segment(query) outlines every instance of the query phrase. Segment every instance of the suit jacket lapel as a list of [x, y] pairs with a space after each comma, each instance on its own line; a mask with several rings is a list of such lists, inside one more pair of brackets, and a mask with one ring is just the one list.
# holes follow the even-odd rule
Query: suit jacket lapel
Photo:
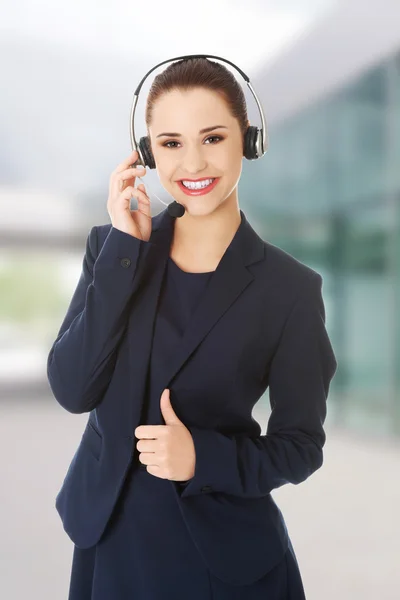
[[[182, 367], [210, 330], [252, 281], [254, 277], [246, 266], [264, 258], [264, 242], [251, 227], [241, 210], [241, 222], [234, 236], [211, 277], [200, 302], [193, 313], [175, 353], [171, 355], [169, 362], [164, 374], [165, 378], [164, 388], [168, 386], [172, 379]], [[165, 209], [159, 216], [158, 226], [153, 232], [151, 239], [155, 259], [152, 263], [152, 272], [148, 274], [152, 278], [151, 291], [152, 298], [151, 317], [153, 322], [156, 315], [157, 304], [160, 294], [163, 275], [165, 271], [172, 241], [174, 220]], [[150, 301], [150, 291], [148, 296]]]
[[[192, 316], [179, 345], [171, 357], [163, 375], [165, 379], [164, 388], [168, 387], [171, 381], [206, 335], [233, 303], [253, 281], [254, 277], [247, 266], [264, 258], [264, 242], [251, 227], [241, 210], [241, 223], [212, 276]], [[130, 347], [133, 363], [137, 367], [132, 369], [132, 383], [135, 388], [135, 396], [143, 397], [145, 377], [150, 356], [153, 330], [162, 283], [173, 237], [174, 221], [166, 209], [153, 218], [153, 228], [150, 243], [144, 245], [139, 263], [138, 272], [135, 278], [138, 283], [139, 300], [131, 316], [133, 320], [131, 324]]]

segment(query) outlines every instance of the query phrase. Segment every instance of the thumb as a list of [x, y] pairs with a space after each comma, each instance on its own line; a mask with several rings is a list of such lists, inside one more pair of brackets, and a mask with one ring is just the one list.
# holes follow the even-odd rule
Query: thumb
[[170, 399], [170, 389], [165, 389], [162, 393], [160, 399], [160, 407], [164, 420], [167, 425], [174, 425], [182, 423], [176, 414], [171, 404]]

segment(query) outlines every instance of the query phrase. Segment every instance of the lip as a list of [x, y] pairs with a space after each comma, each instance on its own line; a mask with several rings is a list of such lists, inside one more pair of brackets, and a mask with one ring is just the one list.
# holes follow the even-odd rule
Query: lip
[[[217, 184], [220, 178], [214, 178], [214, 180], [210, 185], [205, 188], [197, 190], [190, 190], [183, 185], [182, 180], [178, 180], [177, 182], [179, 187], [186, 195], [193, 196], [198, 196], [206, 194], [211, 192]], [[204, 178], [196, 180], [188, 180], [184, 179], [187, 181], [201, 181], [205, 179], [213, 179], [206, 177], [208, 178]]]
[[209, 179], [215, 179], [214, 177], [210, 176], [206, 177], [204, 177], [196, 179], [185, 178], [181, 178], [177, 180], [178, 182], [181, 181], [186, 180], [184, 181], [196, 182], [203, 181]]

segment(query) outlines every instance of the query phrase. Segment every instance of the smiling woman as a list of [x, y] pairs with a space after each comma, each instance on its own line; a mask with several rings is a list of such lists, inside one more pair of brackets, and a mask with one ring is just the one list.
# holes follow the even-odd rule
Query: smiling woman
[[[150, 219], [148, 201], [140, 213], [152, 235], [141, 238], [113, 224], [94, 226], [89, 233], [81, 278], [48, 359], [48, 378], [60, 404], [74, 413], [90, 412], [89, 422], [55, 503], [74, 545], [69, 600], [261, 600], [305, 600], [299, 566], [282, 514], [269, 493], [287, 483], [300, 483], [321, 466], [327, 392], [337, 364], [326, 332], [321, 275], [260, 238], [238, 205], [238, 185], [244, 157], [259, 158], [264, 151], [258, 129], [249, 127], [243, 91], [226, 68], [200, 56], [176, 62], [156, 77], [149, 94], [146, 112], [149, 145], [142, 148], [150, 165], [152, 159], [164, 188], [186, 208], [183, 217], [175, 220], [167, 209]], [[270, 385], [272, 408], [266, 436], [252, 416], [252, 410]], [[124, 194], [113, 197], [113, 215], [130, 218]], [[131, 176], [130, 159], [121, 163], [112, 176]]]

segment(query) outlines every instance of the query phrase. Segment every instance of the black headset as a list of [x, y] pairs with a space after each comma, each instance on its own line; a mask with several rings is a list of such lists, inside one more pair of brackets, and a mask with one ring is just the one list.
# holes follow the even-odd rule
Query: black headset
[[231, 65], [240, 73], [245, 80], [257, 104], [261, 119], [262, 125], [260, 129], [255, 126], [249, 126], [245, 134], [244, 143], [244, 157], [249, 160], [254, 160], [263, 156], [267, 149], [267, 139], [265, 119], [261, 104], [257, 96], [250, 83], [249, 78], [240, 68], [230, 61], [218, 56], [199, 54], [193, 55], [186, 55], [165, 60], [159, 63], [149, 70], [140, 82], [134, 94], [130, 117], [130, 133], [132, 150], [137, 151], [139, 158], [132, 166], [142, 165], [151, 169], [155, 169], [156, 167], [148, 136], [141, 137], [138, 145], [135, 139], [134, 124], [134, 116], [140, 90], [145, 80], [152, 71], [163, 64], [177, 60], [195, 58], [215, 58]]

